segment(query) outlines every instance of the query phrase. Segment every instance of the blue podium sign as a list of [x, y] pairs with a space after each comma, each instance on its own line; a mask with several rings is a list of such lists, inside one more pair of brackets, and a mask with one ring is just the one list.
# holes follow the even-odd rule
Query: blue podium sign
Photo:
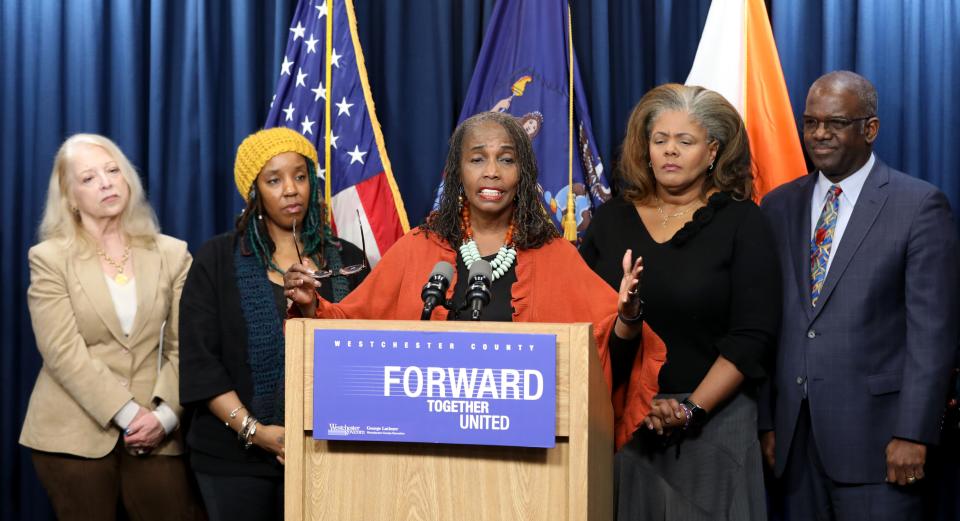
[[538, 447], [550, 448], [555, 446], [556, 410], [556, 339], [555, 335], [457, 332], [424, 332], [373, 330], [314, 330], [314, 364], [313, 435], [314, 439], [417, 442]]

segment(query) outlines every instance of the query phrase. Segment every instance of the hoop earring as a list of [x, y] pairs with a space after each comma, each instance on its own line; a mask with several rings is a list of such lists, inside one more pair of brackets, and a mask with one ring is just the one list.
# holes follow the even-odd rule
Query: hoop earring
[[713, 171], [714, 167], [714, 161], [712, 161], [709, 166], [708, 169], [708, 171]]

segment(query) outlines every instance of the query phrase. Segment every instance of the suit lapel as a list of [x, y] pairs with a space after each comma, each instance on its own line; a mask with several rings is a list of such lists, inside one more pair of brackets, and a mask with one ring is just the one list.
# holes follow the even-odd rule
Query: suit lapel
[[156, 302], [156, 296], [161, 269], [161, 256], [158, 250], [134, 246], [132, 250], [135, 278], [137, 286], [137, 310], [133, 325], [131, 329], [130, 338], [135, 338], [140, 332], [153, 313], [153, 308]]
[[863, 240], [871, 228], [885, 203], [887, 195], [883, 189], [889, 179], [889, 173], [885, 165], [877, 160], [864, 185], [832, 260], [816, 307], [813, 314], [813, 320], [821, 313], [843, 274]]
[[811, 208], [812, 204], [811, 199], [819, 173], [808, 174], [808, 178], [795, 194], [801, 199], [788, 207], [799, 209], [790, 213], [791, 241], [791, 258], [793, 262], [798, 291], [804, 301], [804, 309], [809, 319], [813, 318], [813, 311], [811, 301], [810, 272], [810, 244], [812, 231], [810, 222]]
[[128, 347], [128, 338], [124, 336], [115, 309], [111, 295], [104, 277], [99, 257], [95, 255], [88, 255], [76, 259], [77, 278], [84, 292], [90, 301], [91, 305], [113, 336], [124, 346]]

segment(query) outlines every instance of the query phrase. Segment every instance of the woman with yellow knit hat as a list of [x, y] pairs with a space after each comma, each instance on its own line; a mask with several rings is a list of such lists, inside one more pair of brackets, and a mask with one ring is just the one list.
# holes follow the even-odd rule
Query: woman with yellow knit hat
[[317, 152], [311, 143], [295, 130], [280, 127], [260, 131], [247, 137], [238, 147], [234, 171], [236, 186], [247, 204], [233, 231], [211, 239], [197, 252], [182, 293], [180, 323], [180, 400], [194, 410], [187, 440], [191, 450], [190, 461], [212, 520], [270, 519], [283, 517], [283, 388], [284, 346], [282, 322], [288, 303], [282, 286], [285, 268], [299, 262], [330, 276], [319, 289], [326, 299], [339, 301], [368, 274], [367, 265], [360, 248], [334, 237], [326, 221], [317, 169]]

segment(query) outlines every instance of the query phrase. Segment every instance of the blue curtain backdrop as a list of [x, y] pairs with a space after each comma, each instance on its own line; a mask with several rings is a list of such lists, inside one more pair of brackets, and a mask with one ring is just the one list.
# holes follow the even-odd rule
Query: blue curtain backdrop
[[[0, 0], [0, 268], [5, 279], [0, 289], [0, 511], [0, 519], [50, 519], [48, 502], [34, 475], [27, 452], [16, 445], [27, 401], [40, 364], [25, 304], [28, 276], [25, 252], [34, 242], [54, 153], [62, 139], [75, 132], [99, 132], [114, 138], [139, 169], [164, 231], [188, 241], [194, 250], [208, 237], [230, 228], [241, 204], [233, 186], [232, 167], [236, 144], [264, 122], [296, 0], [69, 0]], [[870, 77], [879, 88], [881, 128], [877, 154], [889, 164], [939, 185], [960, 208], [960, 108], [954, 97], [960, 90], [960, 3], [911, 0], [767, 0], [795, 113], [802, 110], [807, 87], [819, 74], [835, 68], [849, 68]], [[493, 0], [355, 0], [359, 30], [386, 144], [412, 225], [420, 222], [429, 209], [451, 132], [467, 89]], [[683, 82], [692, 63], [710, 0], [573, 0], [573, 35], [600, 151], [610, 173], [631, 108], [647, 89], [667, 81]]]
[[896, 168], [939, 186], [949, 197], [956, 216], [960, 207], [960, 27], [960, 1], [894, 0], [834, 0], [800, 1], [774, 1], [772, 16], [774, 32], [795, 114], [802, 113], [808, 86], [825, 71], [844, 69], [856, 71], [871, 80], [878, 89], [880, 130], [875, 150], [879, 158]]
[[26, 253], [35, 240], [54, 154], [67, 135], [79, 132], [99, 132], [113, 138], [137, 166], [165, 232], [189, 239], [194, 249], [202, 239], [229, 227], [239, 203], [233, 195], [232, 154], [238, 141], [263, 122], [286, 39], [293, 2], [282, 0], [144, 2], [140, 0], [2, 0], [0, 7], [0, 156], [3, 166], [0, 181], [0, 266], [4, 280], [0, 293], [0, 439], [0, 519], [51, 519], [47, 500], [35, 477], [27, 452], [16, 445], [26, 404], [40, 365], [24, 297], [29, 281]]

